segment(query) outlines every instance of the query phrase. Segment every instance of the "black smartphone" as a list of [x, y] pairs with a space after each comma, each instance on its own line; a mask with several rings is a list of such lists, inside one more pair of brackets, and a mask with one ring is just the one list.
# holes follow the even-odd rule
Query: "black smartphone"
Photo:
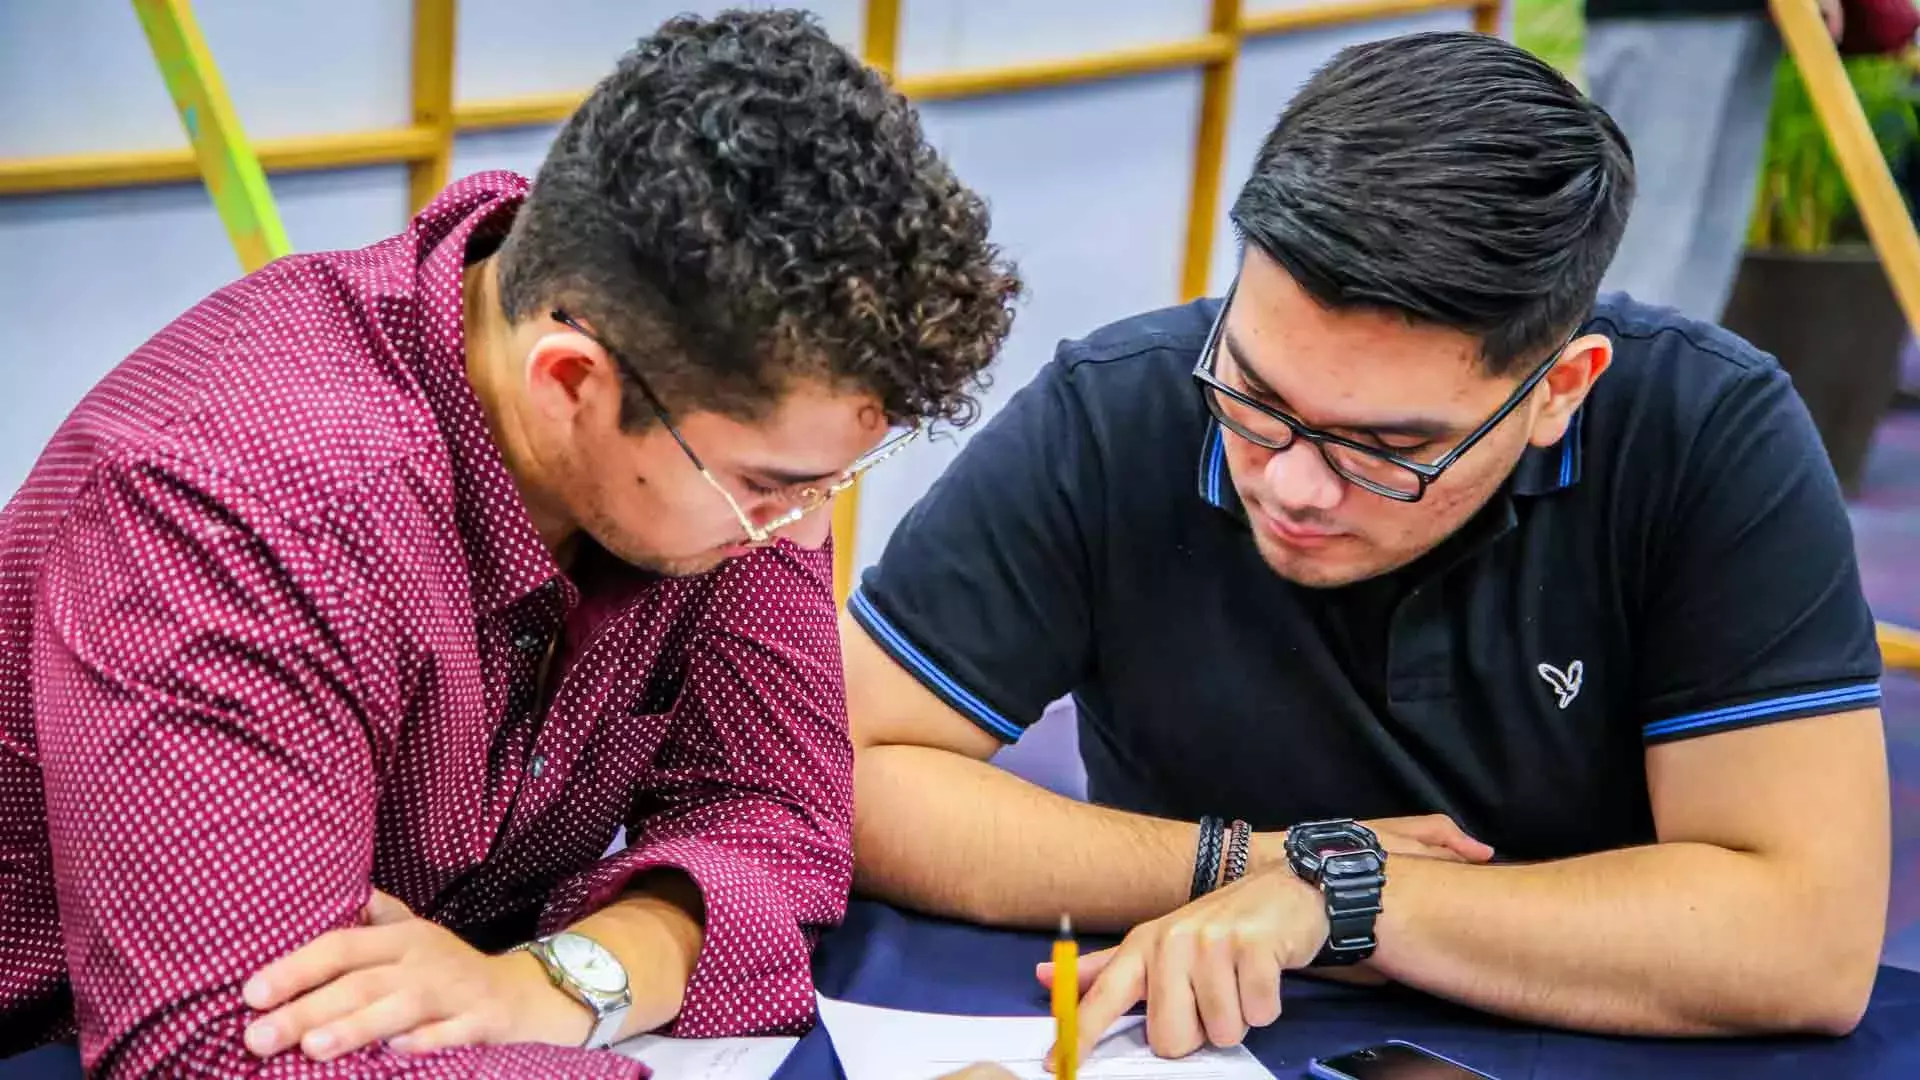
[[1400, 1040], [1391, 1040], [1386, 1042], [1325, 1059], [1315, 1058], [1309, 1064], [1308, 1074], [1320, 1080], [1497, 1080], [1488, 1074], [1471, 1068], [1425, 1048]]

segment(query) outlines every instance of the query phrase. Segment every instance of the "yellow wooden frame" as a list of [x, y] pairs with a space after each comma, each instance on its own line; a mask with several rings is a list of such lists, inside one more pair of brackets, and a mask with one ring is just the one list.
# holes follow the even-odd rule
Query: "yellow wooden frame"
[[[460, 103], [452, 100], [456, 0], [414, 0], [413, 121], [404, 127], [259, 141], [252, 149], [268, 174], [388, 164], [425, 165], [411, 176], [429, 176], [450, 155], [450, 138], [457, 133], [554, 124], [567, 118], [585, 96], [582, 91]], [[903, 93], [918, 100], [947, 100], [1082, 84], [1161, 71], [1198, 67], [1209, 71], [1229, 67], [1245, 41], [1269, 35], [1446, 10], [1472, 10], [1475, 27], [1490, 33], [1498, 28], [1502, 0], [1330, 0], [1326, 2], [1221, 21], [1217, 1], [1208, 34], [1179, 41], [1041, 61], [948, 72], [902, 74], [896, 82]], [[191, 146], [183, 148], [0, 159], [0, 197], [196, 181], [200, 176]], [[898, 41], [901, 0], [867, 0], [863, 45], [864, 59], [891, 74]], [[417, 198], [424, 180], [410, 179], [410, 194]], [[176, 0], [136, 0], [140, 3], [172, 3]]]
[[189, 140], [189, 157], [196, 175], [202, 178], [244, 270], [250, 272], [287, 253], [290, 247], [260, 161], [245, 136], [187, 0], [134, 0], [133, 7]]
[[454, 81], [456, 58], [457, 0], [414, 0], [411, 87], [413, 130], [428, 133], [424, 155], [409, 159], [409, 205], [415, 212], [425, 207], [448, 183], [455, 134]]
[[[286, 247], [271, 200], [221, 199], [225, 183], [264, 189], [263, 174], [402, 163], [408, 167], [410, 206], [420, 208], [446, 183], [456, 133], [559, 123], [577, 107], [584, 94], [562, 93], [463, 103], [454, 101], [456, 0], [413, 0], [412, 123], [404, 127], [246, 143], [184, 0], [134, 0], [182, 112], [190, 105], [216, 137], [179, 149], [0, 159], [0, 196], [188, 182], [206, 177], [243, 262], [249, 269]], [[1203, 71], [1178, 291], [1184, 299], [1203, 295], [1208, 287], [1235, 68], [1243, 43], [1258, 37], [1449, 10], [1471, 10], [1476, 30], [1498, 32], [1503, 0], [1335, 0], [1294, 8], [1246, 13], [1241, 0], [1211, 0], [1207, 31], [1195, 38], [1087, 55], [959, 71], [897, 75], [896, 86], [915, 100], [940, 100], [1022, 92], [1195, 67]], [[1920, 242], [1817, 13], [1816, 0], [1769, 0], [1775, 21], [1798, 66], [1911, 325], [1920, 326]], [[902, 0], [866, 0], [862, 41], [863, 59], [890, 77], [896, 77]], [[859, 492], [857, 484], [834, 507], [836, 599], [843, 604], [852, 584]], [[1920, 633], [1881, 623], [1879, 639], [1888, 666], [1920, 670]], [[267, 207], [266, 220], [248, 217], [247, 205]]]
[[[1837, 49], [1814, 0], [1769, 0], [1771, 14], [1797, 67], [1861, 216], [1870, 240], [1888, 274], [1909, 326], [1920, 328], [1920, 238], [1847, 75]], [[1878, 638], [1884, 664], [1890, 668], [1920, 672], [1920, 633], [1883, 622], [1878, 625]]]
[[1891, 669], [1920, 672], [1920, 632], [1883, 622], [1877, 626], [1879, 644], [1884, 666]]

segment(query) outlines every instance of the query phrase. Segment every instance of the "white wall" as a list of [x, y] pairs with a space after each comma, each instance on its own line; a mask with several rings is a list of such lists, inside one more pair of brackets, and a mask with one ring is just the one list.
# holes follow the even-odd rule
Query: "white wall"
[[[997, 238], [1021, 263], [1030, 291], [984, 406], [989, 414], [1051, 356], [1056, 343], [1126, 314], [1176, 301], [1200, 82], [1197, 72], [1178, 71], [1048, 91], [928, 104], [922, 111], [928, 132], [992, 207]], [[0, 358], [8, 399], [0, 416], [0, 496], [14, 490], [66, 410], [114, 363], [180, 311], [239, 271], [227, 238], [201, 187], [188, 185], [37, 197], [0, 197], [0, 324], [9, 330]], [[194, 7], [246, 130], [257, 138], [401, 125], [407, 121], [410, 3], [394, 0], [196, 0]], [[0, 0], [0, 102], [0, 157], [180, 146], [185, 140], [127, 0]], [[1205, 29], [1207, 0], [904, 0], [898, 61], [907, 74], [1044, 59], [1190, 36]], [[463, 100], [586, 89], [635, 38], [680, 10], [715, 11], [727, 0], [545, 0], [537, 12], [522, 0], [460, 0], [456, 94]], [[1432, 25], [1465, 25], [1464, 12], [1254, 41], [1241, 58], [1212, 271], [1216, 292], [1232, 277], [1233, 245], [1224, 214], [1269, 123], [1312, 69], [1346, 43]], [[396, 166], [274, 177], [272, 186], [294, 247], [309, 250], [368, 244], [403, 228], [407, 211], [404, 169]], [[871, 477], [861, 498], [858, 558], [877, 557], [888, 531], [957, 450], [963, 436], [916, 448]], [[533, 172], [554, 132], [546, 128], [465, 135], [455, 144], [454, 175], [495, 167]], [[832, 34], [856, 48], [862, 25], [861, 0], [812, 0]], [[1249, 7], [1285, 6], [1301, 0], [1253, 0]]]

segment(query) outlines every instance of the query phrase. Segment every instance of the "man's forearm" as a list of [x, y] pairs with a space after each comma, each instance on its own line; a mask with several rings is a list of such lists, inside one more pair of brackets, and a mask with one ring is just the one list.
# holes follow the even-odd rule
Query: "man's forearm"
[[[703, 943], [700, 893], [692, 881], [679, 871], [657, 871], [639, 877], [621, 899], [568, 928], [591, 938], [618, 958], [628, 975], [632, 1004], [616, 1038], [623, 1039], [651, 1031], [676, 1019], [682, 1007], [688, 983]], [[587, 1037], [592, 1021], [587, 1009], [550, 983], [538, 961], [529, 955], [523, 958], [529, 987], [528, 1026], [539, 1033], [538, 1041], [577, 1046]]]
[[915, 746], [884, 745], [863, 749], [856, 758], [856, 887], [895, 903], [992, 925], [1050, 927], [1065, 913], [1089, 932], [1120, 932], [1179, 907], [1189, 899], [1197, 825], [1147, 817], [1067, 799], [1033, 785], [990, 764], [947, 751]]
[[1477, 866], [1408, 857], [1391, 857], [1374, 967], [1395, 980], [1478, 1008], [1533, 1022], [1606, 1032], [1659, 1035], [1696, 1035], [1791, 1031], [1843, 1034], [1855, 1025], [1873, 984], [1882, 937], [1882, 920], [1863, 920], [1849, 907], [1846, 882], [1811, 880], [1759, 855], [1694, 843], [1670, 843], [1537, 864]]

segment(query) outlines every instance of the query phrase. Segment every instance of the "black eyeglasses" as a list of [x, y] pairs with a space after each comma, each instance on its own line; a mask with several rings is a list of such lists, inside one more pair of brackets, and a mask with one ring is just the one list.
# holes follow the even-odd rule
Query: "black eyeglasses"
[[1553, 351], [1490, 417], [1444, 455], [1429, 464], [1411, 460], [1383, 447], [1369, 445], [1315, 428], [1222, 382], [1214, 373], [1226, 315], [1235, 293], [1231, 287], [1221, 305], [1193, 373], [1211, 413], [1222, 426], [1256, 446], [1275, 451], [1285, 450], [1300, 438], [1316, 447], [1330, 468], [1344, 479], [1378, 495], [1401, 502], [1419, 502], [1430, 484], [1518, 407], [1558, 362], [1573, 336]]
[[665, 428], [703, 479], [724, 499], [738, 520], [749, 541], [756, 544], [766, 544], [778, 531], [794, 524], [852, 486], [863, 473], [900, 450], [922, 432], [923, 427], [915, 427], [891, 437], [858, 459], [838, 477], [824, 486], [805, 486], [790, 497], [788, 510], [764, 524], [757, 524], [744, 510], [732, 494], [708, 469], [675, 426], [670, 414], [638, 369], [594, 334], [562, 310], [554, 309], [549, 313], [554, 320], [597, 343], [637, 386]]

